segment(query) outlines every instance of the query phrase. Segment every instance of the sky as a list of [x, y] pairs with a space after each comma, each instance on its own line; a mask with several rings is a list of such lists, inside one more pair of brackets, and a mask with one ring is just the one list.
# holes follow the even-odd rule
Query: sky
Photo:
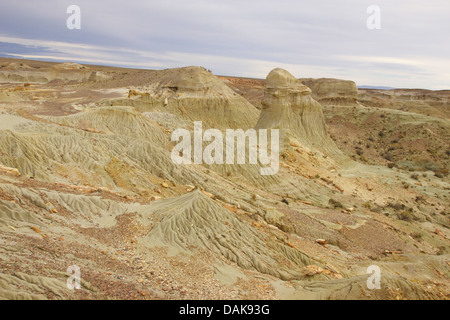
[[[335, 78], [353, 80], [359, 85], [387, 86], [401, 88], [450, 89], [450, 2], [446, 0], [419, 1], [415, 0], [280, 0], [276, 1], [258, 0], [129, 0], [125, 1], [61, 0], [0, 0], [0, 56], [51, 61], [69, 61], [88, 64], [97, 64], [149, 69], [161, 69], [197, 65], [211, 70], [214, 74], [246, 77], [263, 78], [274, 68], [282, 67], [298, 78]], [[69, 29], [66, 21], [72, 17], [66, 10], [71, 4], [80, 7], [80, 29]], [[379, 7], [379, 29], [369, 29], [367, 21], [373, 21], [375, 12], [367, 10], [372, 5]]]

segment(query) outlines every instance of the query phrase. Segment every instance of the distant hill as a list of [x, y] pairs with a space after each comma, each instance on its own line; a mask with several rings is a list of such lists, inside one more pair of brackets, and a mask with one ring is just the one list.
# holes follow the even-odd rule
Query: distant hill
[[393, 87], [378, 86], [362, 85], [357, 87], [359, 88], [357, 89], [370, 89], [385, 90], [389, 90], [398, 89]]

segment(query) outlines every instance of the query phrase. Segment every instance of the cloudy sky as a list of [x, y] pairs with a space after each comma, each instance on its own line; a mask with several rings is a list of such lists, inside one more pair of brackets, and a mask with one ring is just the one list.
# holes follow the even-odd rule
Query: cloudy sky
[[[126, 1], [60, 0], [26, 0], [16, 1], [0, 0], [0, 56], [109, 65], [155, 69], [196, 65], [203, 66], [216, 74], [263, 78], [275, 67], [285, 68], [297, 77], [353, 79], [359, 85], [438, 89], [450, 89], [450, 3], [446, 0], [419, 1], [415, 0], [307, 0], [220, 0], [130, 0]], [[78, 5], [81, 10], [81, 30], [69, 30], [65, 21], [71, 16], [67, 12], [68, 5]], [[369, 15], [366, 10], [371, 4], [380, 7], [381, 29], [370, 30], [367, 26]]]

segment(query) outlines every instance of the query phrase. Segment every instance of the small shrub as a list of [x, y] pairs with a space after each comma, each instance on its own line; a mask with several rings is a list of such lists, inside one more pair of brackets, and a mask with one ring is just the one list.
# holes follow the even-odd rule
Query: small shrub
[[423, 236], [423, 234], [419, 232], [413, 232], [411, 235], [412, 238], [418, 241], [421, 241]]
[[406, 206], [404, 204], [396, 203], [390, 203], [389, 202], [388, 207], [390, 207], [397, 211], [404, 210], [406, 209]]
[[415, 201], [416, 202], [424, 202], [425, 200], [425, 198], [424, 197], [419, 195], [420, 196], [416, 196]]
[[440, 172], [434, 172], [434, 175], [439, 178], [443, 178], [444, 177], [442, 173]]
[[338, 201], [332, 198], [330, 198], [329, 201], [330, 206], [335, 209], [338, 208], [344, 208], [344, 207], [341, 202]]
[[410, 211], [405, 210], [403, 211], [398, 214], [397, 215], [398, 219], [408, 222], [411, 222], [413, 218], [412, 219], [412, 215]]

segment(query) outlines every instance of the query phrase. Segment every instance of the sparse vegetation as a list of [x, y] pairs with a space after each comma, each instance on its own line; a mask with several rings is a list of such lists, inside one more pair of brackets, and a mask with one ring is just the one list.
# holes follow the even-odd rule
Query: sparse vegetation
[[363, 207], [369, 210], [370, 210], [372, 206], [370, 202], [365, 202], [363, 205]]
[[445, 246], [441, 246], [438, 248], [438, 252], [435, 254], [439, 255], [442, 255], [446, 253], [447, 249]]
[[398, 219], [408, 222], [411, 222], [413, 219], [411, 212], [407, 210], [404, 210], [397, 214]]
[[337, 208], [344, 208], [343, 204], [340, 202], [332, 198], [329, 199], [329, 204], [332, 208], [336, 209]]
[[403, 210], [407, 207], [403, 204], [397, 203], [390, 203], [389, 202], [388, 207], [392, 208], [397, 211], [402, 210]]
[[422, 233], [418, 232], [414, 232], [409, 235], [414, 239], [418, 241], [422, 241], [423, 235]]

